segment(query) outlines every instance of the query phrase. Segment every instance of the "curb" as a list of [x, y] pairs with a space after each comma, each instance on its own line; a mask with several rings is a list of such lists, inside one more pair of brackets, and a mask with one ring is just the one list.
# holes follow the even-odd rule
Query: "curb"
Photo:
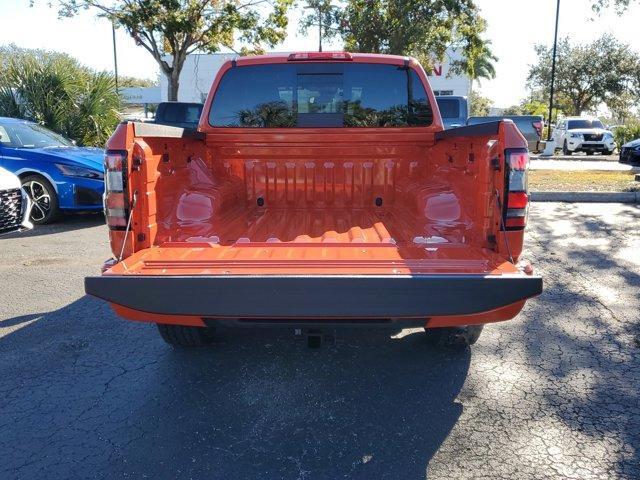
[[574, 192], [561, 191], [557, 192], [531, 192], [530, 196], [530, 200], [534, 202], [547, 202], [598, 203], [640, 203], [640, 192]]
[[532, 154], [534, 155], [530, 155], [530, 160], [540, 160], [563, 161], [575, 161], [576, 163], [581, 162], [604, 162], [619, 163], [619, 158], [612, 158], [605, 156], [591, 156], [587, 157], [573, 156], [563, 156], [559, 155], [551, 156], [545, 156], [537, 154]]

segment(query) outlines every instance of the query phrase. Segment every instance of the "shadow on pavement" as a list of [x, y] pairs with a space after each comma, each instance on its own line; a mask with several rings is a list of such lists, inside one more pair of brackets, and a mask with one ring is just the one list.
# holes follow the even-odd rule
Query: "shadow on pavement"
[[54, 223], [46, 225], [34, 225], [33, 229], [17, 233], [8, 234], [0, 238], [0, 240], [5, 238], [32, 237], [70, 231], [98, 226], [105, 225], [105, 219], [102, 213], [85, 213], [81, 214], [68, 214], [64, 215]]
[[[640, 473], [640, 449], [631, 447], [640, 445], [640, 369], [638, 358], [640, 342], [640, 325], [637, 312], [640, 305], [640, 276], [620, 251], [622, 246], [612, 243], [624, 238], [624, 229], [637, 220], [640, 209], [631, 206], [624, 212], [615, 214], [623, 220], [612, 225], [602, 220], [602, 216], [586, 214], [573, 204], [562, 204], [551, 213], [536, 217], [536, 236], [542, 243], [537, 252], [549, 256], [546, 262], [576, 278], [575, 282], [568, 284], [560, 280], [560, 274], [555, 270], [544, 271], [545, 291], [527, 317], [526, 330], [528, 360], [531, 365], [542, 365], [541, 373], [546, 375], [546, 415], [557, 415], [576, 435], [573, 441], [580, 442], [592, 438], [595, 443], [607, 438], [621, 444], [617, 472], [625, 478], [637, 478]], [[572, 384], [586, 386], [587, 395], [567, 396]], [[623, 302], [615, 301], [620, 292], [631, 293]], [[568, 238], [577, 238], [576, 245], [568, 244]], [[568, 232], [566, 228], [575, 228], [578, 232]]]
[[461, 416], [462, 406], [456, 399], [469, 370], [470, 350], [459, 352], [429, 349], [420, 331], [393, 339], [387, 331], [367, 330], [338, 332], [335, 343], [314, 351], [294, 339], [291, 331], [223, 331], [211, 348], [175, 351], [163, 343], [153, 326], [117, 320], [104, 303], [86, 297], [38, 318], [18, 318], [0, 321], [0, 327], [19, 327], [0, 339], [0, 423], [3, 433], [0, 438], [1, 478], [36, 478], [45, 472], [51, 478], [113, 478], [122, 476], [156, 478], [424, 478], [430, 460]]

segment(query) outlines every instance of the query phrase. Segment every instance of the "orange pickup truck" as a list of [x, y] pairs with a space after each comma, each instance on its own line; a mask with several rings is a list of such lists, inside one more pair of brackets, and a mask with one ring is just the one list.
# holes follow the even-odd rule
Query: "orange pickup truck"
[[114, 258], [105, 264], [102, 275], [84, 279], [86, 292], [108, 301], [121, 318], [155, 323], [168, 343], [187, 346], [209, 343], [217, 326], [290, 326], [298, 329], [345, 326], [424, 327], [429, 340], [473, 344], [484, 324], [514, 318], [528, 299], [542, 292], [542, 279], [519, 261], [527, 216], [527, 142], [510, 120], [445, 130], [424, 69], [412, 58], [394, 56], [337, 52], [245, 57], [225, 63], [215, 78], [196, 131], [132, 121], [120, 124], [107, 145], [105, 161], [105, 211]]

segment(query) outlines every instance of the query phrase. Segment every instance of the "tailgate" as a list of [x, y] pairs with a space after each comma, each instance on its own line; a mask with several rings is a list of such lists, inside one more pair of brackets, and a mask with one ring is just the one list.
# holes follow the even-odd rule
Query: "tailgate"
[[493, 252], [478, 248], [401, 248], [391, 245], [336, 246], [314, 245], [304, 248], [279, 245], [224, 246], [203, 244], [186, 247], [170, 245], [143, 250], [116, 265], [99, 277], [86, 277], [85, 285], [86, 292], [115, 304], [139, 311], [157, 314], [182, 315], [218, 318], [307, 318], [318, 317], [353, 318], [419, 318], [450, 315], [468, 315], [486, 312], [517, 303], [542, 293], [541, 277], [525, 275]]

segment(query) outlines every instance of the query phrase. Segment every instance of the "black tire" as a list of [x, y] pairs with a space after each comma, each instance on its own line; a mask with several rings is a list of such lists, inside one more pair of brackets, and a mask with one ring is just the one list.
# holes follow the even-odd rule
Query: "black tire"
[[33, 204], [30, 217], [31, 222], [38, 225], [42, 225], [52, 223], [58, 219], [61, 214], [57, 194], [54, 188], [46, 178], [40, 175], [33, 174], [25, 176], [21, 180], [22, 186], [29, 196]]
[[214, 334], [214, 329], [205, 327], [198, 327], [178, 325], [162, 324], [156, 324], [159, 332], [165, 342], [173, 346], [186, 347], [194, 347], [207, 345], [213, 342]]
[[483, 329], [484, 325], [468, 325], [470, 326], [434, 328], [424, 328], [428, 345], [463, 349], [476, 343]]
[[587, 156], [593, 156], [594, 154], [594, 152], [592, 151], [587, 151], [585, 152]]
[[574, 153], [569, 150], [568, 149], [567, 141], [565, 139], [562, 150], [563, 154], [563, 155], [570, 156]]

